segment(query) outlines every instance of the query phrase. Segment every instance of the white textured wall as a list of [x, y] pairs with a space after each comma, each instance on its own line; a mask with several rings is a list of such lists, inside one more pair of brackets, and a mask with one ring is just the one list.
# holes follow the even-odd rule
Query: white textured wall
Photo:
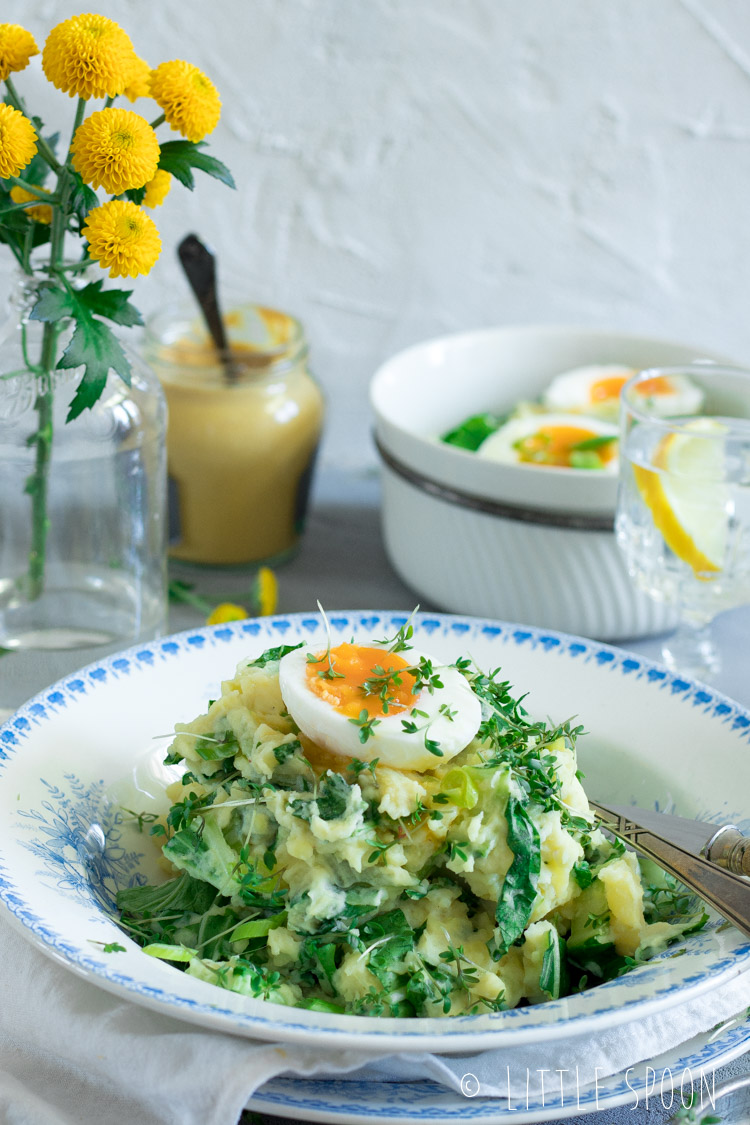
[[[703, 344], [750, 361], [750, 4], [745, 0], [213, 0], [104, 0], [92, 8], [120, 21], [150, 63], [181, 56], [204, 68], [221, 90], [225, 111], [211, 149], [231, 166], [239, 185], [236, 194], [202, 177], [193, 196], [176, 186], [166, 206], [155, 213], [164, 241], [163, 257], [151, 276], [138, 280], [136, 295], [145, 312], [156, 307], [165, 288], [182, 286], [173, 252], [181, 235], [194, 228], [220, 252], [226, 273], [245, 277], [248, 295], [294, 311], [307, 325], [315, 369], [328, 395], [329, 421], [324, 456], [328, 465], [372, 465], [365, 387], [381, 360], [408, 343], [439, 333], [498, 323], [549, 320], [646, 330]], [[41, 41], [52, 24], [87, 7], [69, 0], [3, 0], [1, 19], [27, 25]], [[16, 84], [33, 95], [33, 108], [60, 120], [73, 104], [42, 82], [38, 58]]]

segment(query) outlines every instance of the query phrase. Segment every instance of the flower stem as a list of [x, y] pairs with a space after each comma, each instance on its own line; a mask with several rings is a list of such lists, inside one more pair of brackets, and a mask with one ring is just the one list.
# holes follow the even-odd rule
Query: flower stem
[[79, 97], [76, 109], [76, 113], [71, 135], [69, 150], [67, 155], [66, 162], [70, 161], [72, 153], [72, 147], [76, 132], [84, 120], [87, 103], [86, 99]]
[[[58, 322], [44, 322], [35, 408], [37, 415], [37, 430], [28, 438], [29, 445], [35, 447], [34, 468], [26, 483], [26, 492], [30, 495], [32, 508], [31, 535], [26, 596], [33, 602], [43, 594], [45, 580], [47, 535], [49, 530], [48, 501], [49, 472], [52, 452], [54, 395], [53, 382], [57, 342], [60, 327]], [[68, 174], [61, 170], [58, 180], [58, 189], [61, 199], [60, 205], [53, 208], [50, 242], [50, 273], [54, 272], [59, 266], [62, 257], [65, 231], [67, 223], [67, 206], [70, 188]]]
[[170, 581], [168, 589], [169, 599], [176, 602], [186, 604], [196, 609], [205, 616], [209, 614], [213, 608], [213, 604], [199, 595], [192, 592], [191, 588], [187, 587], [184, 583], [177, 581]]
[[37, 430], [30, 440], [35, 446], [35, 461], [33, 474], [27, 479], [26, 490], [31, 496], [32, 512], [32, 537], [29, 558], [27, 597], [33, 602], [43, 593], [46, 561], [46, 543], [49, 524], [47, 508], [49, 469], [51, 457], [53, 430], [53, 391], [50, 371], [53, 364], [57, 332], [54, 324], [44, 323], [41, 364], [44, 373], [38, 381], [38, 389], [35, 405], [38, 421]]
[[[57, 160], [54, 153], [44, 137], [38, 136], [37, 141], [38, 150], [48, 165], [58, 174], [60, 170], [60, 165]], [[13, 82], [8, 76], [5, 81], [8, 102], [16, 109], [28, 116], [22, 99], [16, 90]]]
[[[53, 204], [59, 201], [57, 197], [34, 185], [25, 181], [18, 177], [14, 176], [7, 176], [6, 181], [20, 187], [36, 198], [48, 204]], [[27, 201], [19, 205], [25, 207], [30, 206], [29, 201]]]

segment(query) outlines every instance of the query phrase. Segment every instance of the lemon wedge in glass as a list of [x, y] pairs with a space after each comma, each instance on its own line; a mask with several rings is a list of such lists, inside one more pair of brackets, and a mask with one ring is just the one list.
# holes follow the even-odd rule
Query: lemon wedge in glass
[[721, 422], [711, 418], [696, 418], [676, 432], [668, 433], [659, 440], [652, 457], [653, 470], [634, 464], [633, 471], [638, 489], [667, 545], [677, 557], [689, 565], [697, 578], [708, 581], [723, 568], [727, 537], [730, 494], [725, 477], [725, 443], [718, 438], [728, 430]]

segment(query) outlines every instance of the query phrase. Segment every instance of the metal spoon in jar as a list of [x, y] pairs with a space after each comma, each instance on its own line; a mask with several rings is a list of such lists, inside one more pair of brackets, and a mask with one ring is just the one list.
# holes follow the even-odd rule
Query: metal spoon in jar
[[239, 371], [231, 353], [218, 300], [216, 260], [214, 255], [200, 240], [195, 234], [188, 234], [178, 245], [178, 256], [188, 281], [197, 300], [224, 371], [226, 382], [233, 385], [239, 377]]

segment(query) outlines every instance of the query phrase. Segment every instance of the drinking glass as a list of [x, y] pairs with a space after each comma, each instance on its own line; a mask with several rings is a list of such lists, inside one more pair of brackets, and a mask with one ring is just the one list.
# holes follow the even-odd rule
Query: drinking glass
[[712, 622], [720, 612], [750, 602], [750, 370], [701, 363], [679, 367], [644, 370], [626, 383], [621, 394], [620, 472], [616, 518], [616, 536], [632, 580], [651, 597], [675, 607], [680, 622], [662, 646], [662, 659], [673, 670], [710, 681], [720, 670], [720, 657], [712, 636]]

